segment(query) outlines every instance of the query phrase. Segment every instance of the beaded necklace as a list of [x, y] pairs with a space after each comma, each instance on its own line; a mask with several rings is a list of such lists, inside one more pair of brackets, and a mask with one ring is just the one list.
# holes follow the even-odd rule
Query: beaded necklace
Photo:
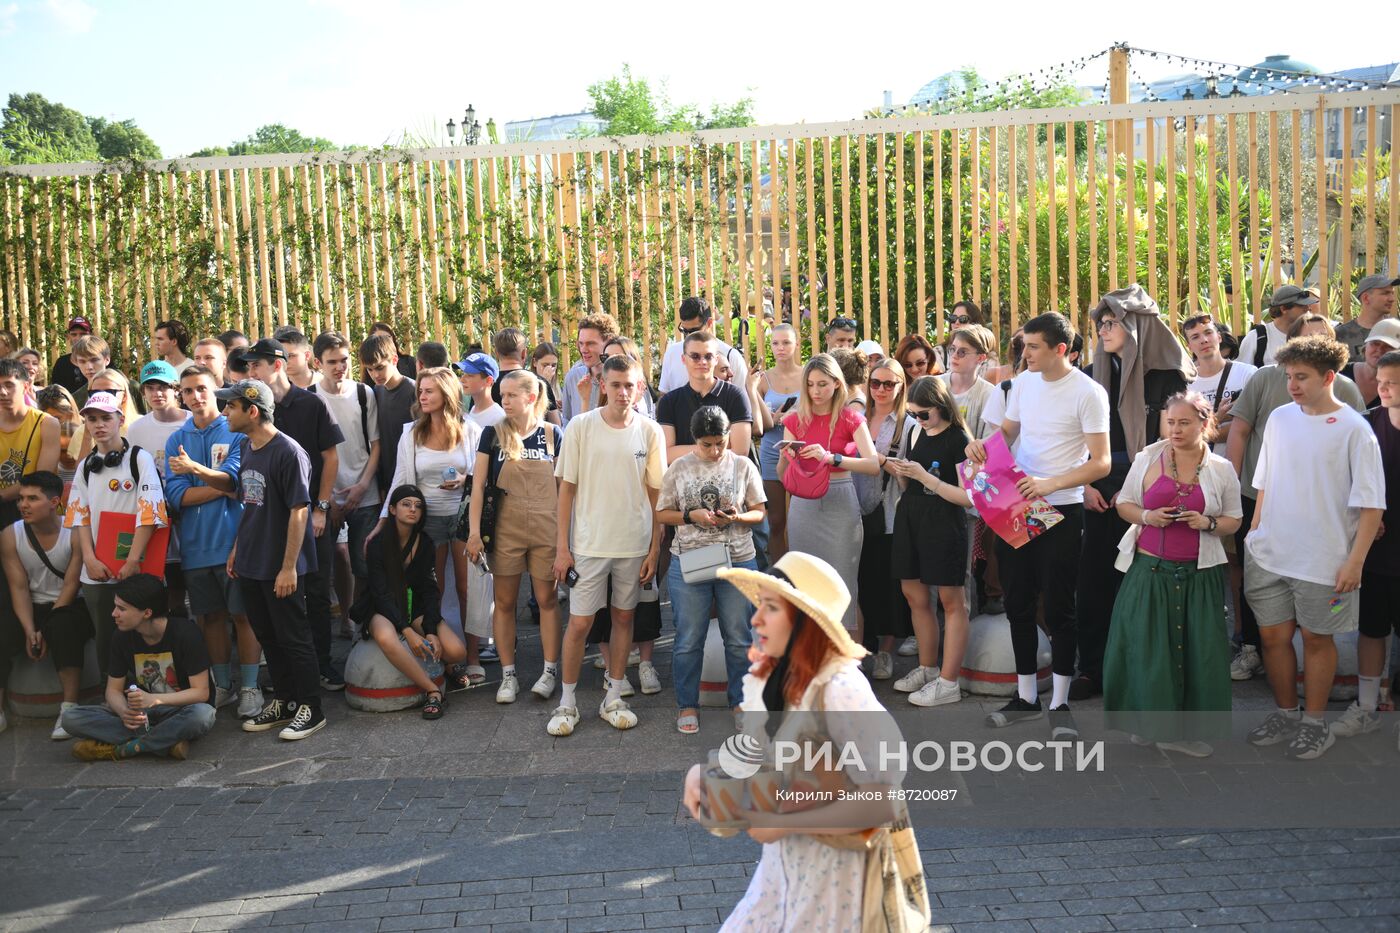
[[1190, 483], [1183, 484], [1179, 478], [1174, 447], [1169, 447], [1168, 462], [1171, 479], [1175, 487], [1177, 500], [1183, 500], [1190, 494], [1192, 487], [1199, 485], [1201, 475], [1206, 458], [1206, 452], [1203, 450], [1195, 470], [1194, 477]]

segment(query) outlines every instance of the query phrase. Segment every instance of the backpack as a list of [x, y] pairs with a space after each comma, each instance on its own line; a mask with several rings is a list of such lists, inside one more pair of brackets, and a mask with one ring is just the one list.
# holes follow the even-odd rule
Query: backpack
[[1267, 349], [1267, 323], [1258, 323], [1251, 328], [1250, 332], [1256, 335], [1256, 343], [1253, 356], [1253, 364], [1257, 370], [1265, 365], [1265, 356]]
[[[356, 382], [356, 393], [360, 408], [360, 420], [362, 435], [367, 452], [370, 447], [370, 441], [367, 423], [367, 388], [364, 383]], [[317, 385], [313, 383], [308, 389], [312, 394], [317, 394]]]
[[[133, 482], [139, 489], [141, 482], [139, 455], [143, 449], [138, 445], [129, 445], [130, 457], [129, 463]], [[85, 485], [89, 482], [92, 470], [91, 463], [92, 453], [84, 460], [82, 470]], [[157, 480], [159, 487], [164, 489], [157, 471]]]

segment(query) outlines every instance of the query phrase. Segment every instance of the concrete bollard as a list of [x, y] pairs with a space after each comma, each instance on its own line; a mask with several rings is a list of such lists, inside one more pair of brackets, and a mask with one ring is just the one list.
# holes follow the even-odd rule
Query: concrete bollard
[[[345, 664], [345, 699], [350, 708], [370, 712], [390, 712], [417, 707], [426, 699], [426, 695], [387, 659], [376, 642], [371, 639], [359, 639], [351, 649]], [[440, 662], [420, 662], [424, 669], [439, 687], [445, 683]]]
[[[1004, 614], [979, 616], [971, 620], [968, 641], [959, 682], [962, 689], [978, 695], [1011, 697], [1017, 691], [1017, 678], [1009, 624]], [[1037, 628], [1038, 643], [1037, 654], [1037, 689], [1048, 689], [1051, 683], [1051, 653], [1048, 638]]]
[[[1357, 648], [1358, 632], [1354, 630], [1333, 636], [1337, 652], [1337, 665], [1329, 695], [1331, 701], [1352, 701], [1358, 697], [1358, 683]], [[1304, 654], [1301, 631], [1294, 631], [1293, 646], [1297, 659], [1297, 686], [1300, 697], [1305, 693], [1303, 672]]]
[[699, 689], [699, 702], [701, 707], [725, 709], [729, 708], [728, 695], [728, 676], [724, 646], [720, 631], [719, 620], [711, 618], [705, 640]]
[[[62, 689], [50, 655], [35, 662], [22, 653], [14, 657], [7, 695], [16, 716], [45, 719], [58, 717], [63, 697]], [[103, 684], [97, 666], [95, 642], [89, 638], [84, 648], [84, 662], [79, 695], [80, 703], [102, 698]]]

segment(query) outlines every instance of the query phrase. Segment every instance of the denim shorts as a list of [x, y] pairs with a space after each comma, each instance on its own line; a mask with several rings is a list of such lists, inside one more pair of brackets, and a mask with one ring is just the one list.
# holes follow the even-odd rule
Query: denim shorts
[[216, 612], [225, 611], [238, 615], [245, 615], [245, 607], [241, 589], [234, 580], [228, 576], [225, 565], [220, 564], [215, 566], [184, 570], [185, 586], [191, 611], [196, 617]]
[[457, 522], [457, 515], [454, 511], [451, 515], [429, 516], [426, 520], [424, 527], [424, 532], [436, 547], [449, 543], [452, 539]]

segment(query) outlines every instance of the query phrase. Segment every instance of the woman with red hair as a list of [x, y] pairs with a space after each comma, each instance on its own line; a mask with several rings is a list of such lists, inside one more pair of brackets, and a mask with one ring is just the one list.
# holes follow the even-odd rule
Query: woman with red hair
[[[922, 871], [905, 809], [887, 792], [899, 785], [902, 775], [883, 770], [885, 758], [877, 750], [899, 740], [898, 732], [861, 672], [859, 661], [866, 653], [841, 624], [851, 596], [840, 575], [826, 562], [802, 552], [788, 552], [766, 572], [739, 568], [720, 569], [719, 576], [735, 585], [754, 606], [751, 672], [744, 678], [742, 717], [760, 742], [770, 743], [766, 767], [772, 770], [771, 741], [829, 741], [838, 749], [853, 747], [861, 764], [817, 774], [800, 773], [796, 762], [778, 769], [785, 789], [865, 791], [855, 797], [833, 792], [829, 802], [779, 806], [777, 813], [746, 811], [747, 833], [763, 845], [762, 858], [745, 894], [721, 930], [861, 930], [864, 916], [889, 917], [894, 910], [906, 923], [893, 929], [928, 928], [929, 912]], [[694, 818], [708, 820], [701, 765], [687, 773], [683, 797]], [[887, 880], [881, 899], [867, 904], [865, 879], [872, 868]]]

